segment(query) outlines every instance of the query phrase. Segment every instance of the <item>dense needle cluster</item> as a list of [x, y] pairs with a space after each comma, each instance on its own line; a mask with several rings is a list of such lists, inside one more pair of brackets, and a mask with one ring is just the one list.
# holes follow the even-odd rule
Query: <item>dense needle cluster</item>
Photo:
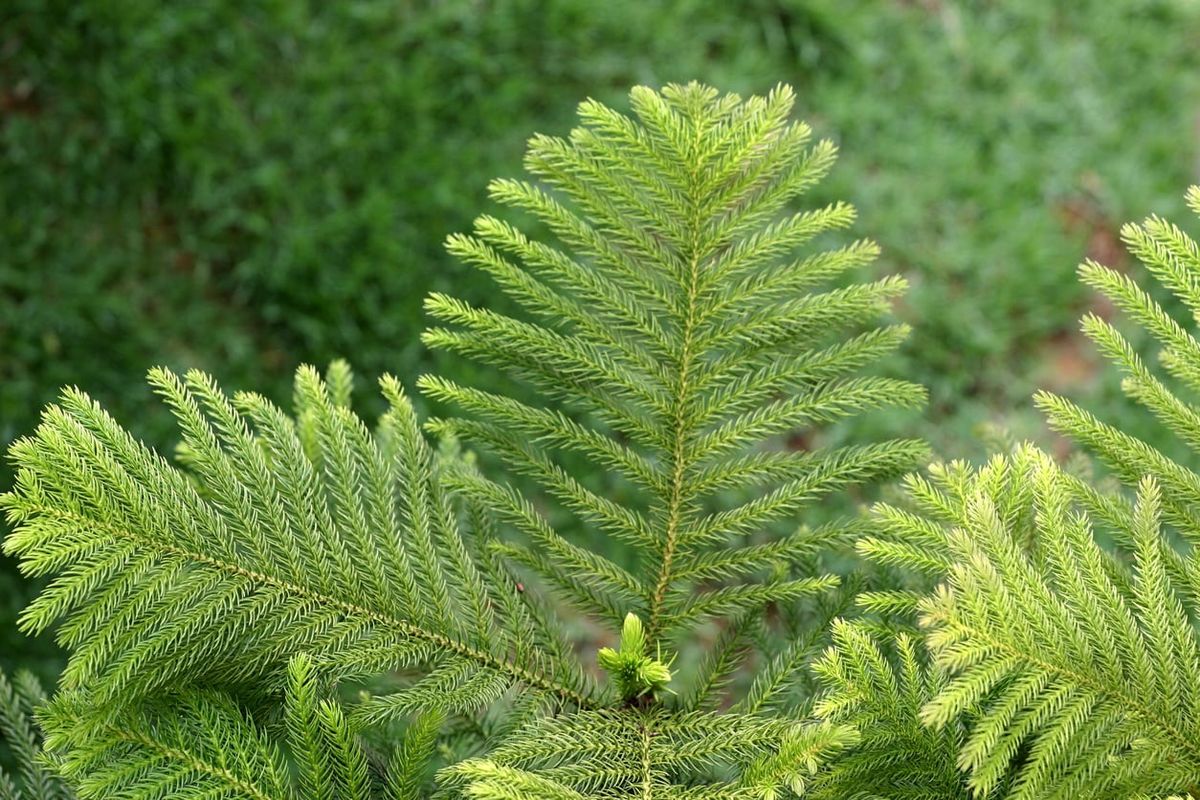
[[[1104, 492], [1027, 445], [977, 468], [952, 462], [906, 478], [906, 499], [856, 517], [804, 516], [832, 492], [897, 476], [924, 463], [925, 445], [909, 440], [796, 447], [785, 437], [876, 408], [921, 406], [923, 388], [870, 371], [904, 340], [905, 326], [878, 323], [904, 286], [902, 279], [856, 280], [878, 251], [873, 242], [822, 238], [854, 221], [845, 203], [794, 211], [796, 200], [831, 168], [835, 149], [792, 120], [791, 90], [745, 99], [693, 84], [630, 93], [631, 116], [587, 100], [569, 137], [534, 136], [525, 159], [530, 180], [495, 180], [489, 192], [513, 217], [485, 215], [447, 248], [494, 282], [508, 310], [476, 308], [447, 295], [430, 296], [427, 345], [478, 362], [494, 373], [485, 386], [426, 374], [416, 386], [447, 413], [422, 424], [400, 380], [379, 381], [387, 411], [370, 427], [352, 411], [350, 368], [299, 369], [290, 412], [253, 393], [225, 394], [207, 374], [152, 370], [149, 381], [179, 422], [180, 443], [174, 464], [139, 443], [80, 390], [68, 389], [12, 451], [17, 483], [0, 501], [15, 529], [3, 545], [28, 574], [51, 579], [20, 620], [26, 631], [54, 630], [71, 655], [57, 693], [48, 701], [28, 677], [0, 682], [0, 724], [18, 769], [0, 780], [0, 798], [240, 798], [254, 800], [476, 798], [483, 800], [654, 800], [1162, 798], [1200, 791], [1200, 556], [1195, 555], [1200, 476], [1058, 396], [1038, 396], [1053, 426], [1093, 450], [1129, 488]], [[1200, 387], [1200, 343], [1127, 277], [1089, 262], [1082, 276], [1161, 342], [1164, 370], [1192, 390]], [[1200, 445], [1200, 413], [1173, 391], [1109, 322], [1089, 316], [1084, 329], [1126, 373], [1125, 388], [1189, 445]], [[1176, 227], [1155, 218], [1124, 232], [1131, 249], [1184, 305], [1200, 315], [1200, 249]], [[820, 567], [820, 554], [857, 552], [865, 565], [847, 580]], [[698, 667], [677, 664], [678, 653], [715, 629], [718, 638]], [[595, 656], [566, 633], [582, 621], [610, 640]]]

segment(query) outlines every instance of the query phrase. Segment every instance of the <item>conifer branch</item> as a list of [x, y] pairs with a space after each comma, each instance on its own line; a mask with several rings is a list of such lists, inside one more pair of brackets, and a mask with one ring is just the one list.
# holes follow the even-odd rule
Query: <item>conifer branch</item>
[[[542, 553], [508, 550], [568, 600], [615, 623], [629, 610], [645, 614], [650, 641], [670, 639], [706, 614], [684, 597], [709, 588], [713, 613], [731, 614], [790, 594], [784, 587], [759, 586], [767, 550], [742, 540], [837, 488], [901, 473], [925, 456], [923, 443], [897, 440], [840, 452], [782, 453], [775, 437], [801, 426], [819, 425], [879, 407], [920, 405], [925, 391], [905, 381], [853, 375], [899, 346], [905, 327], [872, 328], [905, 284], [899, 277], [817, 293], [807, 290], [875, 257], [878, 248], [866, 241], [797, 258], [796, 249], [853, 222], [854, 210], [844, 203], [784, 215], [784, 208], [830, 169], [836, 150], [828, 141], [812, 145], [809, 127], [788, 121], [794, 97], [786, 86], [747, 100], [693, 84], [631, 91], [632, 118], [590, 101], [580, 107], [581, 126], [564, 139], [539, 135], [530, 141], [525, 166], [536, 182], [509, 180], [493, 183], [492, 199], [540, 218], [562, 244], [534, 243], [508, 223], [484, 215], [472, 234], [450, 237], [449, 251], [487, 274], [532, 318], [517, 320], [435, 294], [425, 307], [443, 325], [426, 332], [425, 343], [499, 367], [542, 392], [546, 408], [427, 375], [418, 382], [423, 391], [470, 417], [431, 420], [429, 427], [495, 453], [515, 472], [531, 477], [580, 521], [631, 545], [641, 558], [637, 569], [626, 572], [581, 553], [533, 509], [489, 479], [460, 482], [459, 489], [492, 508]], [[595, 493], [558, 458], [570, 451], [635, 489], [629, 501]], [[724, 509], [717, 496], [740, 491], [743, 505]], [[564, 578], [589, 562], [576, 589]], [[814, 575], [812, 586], [831, 584]]]
[[[845, 203], [795, 210], [794, 202], [831, 169], [837, 150], [791, 118], [794, 97], [786, 86], [746, 99], [692, 83], [630, 92], [631, 117], [589, 100], [579, 107], [581, 126], [565, 137], [535, 135], [524, 158], [531, 180], [493, 180], [489, 197], [542, 223], [558, 242], [536, 242], [509, 222], [489, 214], [446, 242], [449, 253], [492, 279], [520, 313], [476, 307], [444, 293], [429, 296], [426, 344], [492, 366], [533, 391], [472, 388], [440, 375], [419, 378], [422, 393], [459, 414], [423, 422], [395, 377], [379, 381], [386, 410], [372, 429], [352, 411], [354, 377], [346, 363], [298, 370], [290, 412], [254, 393], [227, 394], [207, 374], [153, 369], [149, 382], [178, 421], [177, 466], [141, 444], [79, 389], [66, 389], [33, 434], [12, 446], [17, 483], [0, 501], [14, 529], [3, 545], [27, 574], [51, 579], [20, 620], [31, 633], [54, 629], [70, 655], [57, 698], [42, 709], [46, 752], [0, 690], [0, 722], [18, 750], [21, 788], [38, 800], [62, 800], [60, 777], [82, 797], [407, 800], [435, 797], [576, 800], [769, 800], [828, 788], [837, 761], [877, 741], [850, 725], [868, 716], [804, 720], [812, 698], [797, 699], [826, 621], [842, 612], [858, 581], [833, 594], [839, 579], [819, 569], [821, 551], [859, 538], [863, 520], [833, 519], [778, 535], [777, 524], [837, 491], [901, 474], [925, 458], [925, 445], [912, 439], [791, 449], [782, 437], [878, 409], [919, 406], [926, 392], [906, 381], [863, 373], [901, 345], [908, 328], [879, 322], [906, 286], [900, 277], [826, 287], [878, 256], [869, 240], [828, 247], [820, 238], [854, 224], [855, 210]], [[621, 626], [620, 644], [597, 651], [606, 688], [596, 689], [544, 597], [547, 587], [602, 623]], [[674, 647], [709, 623], [727, 627], [716, 650], [677, 698]], [[630, 547], [632, 564], [578, 541], [556, 511]], [[773, 655], [741, 703], [731, 696], [753, 651]], [[490, 474], [459, 441], [498, 456], [509, 476]], [[1180, 632], [1170, 625], [1154, 631], [1160, 651], [1176, 645]], [[867, 645], [845, 633], [842, 649], [861, 654]], [[0, 798], [15, 794], [17, 782], [0, 776]]]
[[[80, 648], [63, 677], [67, 686], [88, 689], [98, 703], [128, 702], [182, 677], [234, 682], [279, 680], [291, 655], [308, 651], [329, 675], [353, 674], [369, 661], [374, 669], [411, 664], [441, 652], [585, 708], [593, 703], [572, 665], [559, 663], [547, 671], [534, 653], [522, 660], [513, 657], [517, 633], [496, 625], [480, 575], [463, 544], [407, 402], [389, 383], [392, 406], [382, 425], [398, 449], [391, 462], [349, 411], [337, 406], [315, 375], [300, 371], [299, 427], [263, 399], [245, 395], [230, 403], [207, 377], [195, 372], [182, 381], [162, 371], [154, 377], [180, 417], [197, 486], [134, 440], [84, 395], [68, 390], [60, 407], [50, 408], [37, 435], [13, 448], [21, 468], [17, 489], [1, 501], [17, 528], [4, 545], [34, 575], [73, 566], [24, 613], [23, 626], [39, 631], [66, 615], [63, 640]], [[316, 463], [304, 451], [300, 434], [310, 429]], [[208, 423], [196, 399], [204, 403], [216, 422]], [[116, 571], [121, 562], [138, 564], [137, 570]], [[253, 434], [241, 414], [258, 426]], [[260, 538], [265, 527], [275, 538]]]

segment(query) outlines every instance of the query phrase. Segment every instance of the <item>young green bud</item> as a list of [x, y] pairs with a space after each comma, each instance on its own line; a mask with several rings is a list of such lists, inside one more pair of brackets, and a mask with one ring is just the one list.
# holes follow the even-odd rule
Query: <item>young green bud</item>
[[672, 677], [668, 664], [646, 654], [646, 636], [641, 620], [631, 612], [624, 621], [619, 649], [601, 648], [597, 656], [598, 665], [611, 675], [625, 701], [629, 701], [654, 694], [666, 688]]

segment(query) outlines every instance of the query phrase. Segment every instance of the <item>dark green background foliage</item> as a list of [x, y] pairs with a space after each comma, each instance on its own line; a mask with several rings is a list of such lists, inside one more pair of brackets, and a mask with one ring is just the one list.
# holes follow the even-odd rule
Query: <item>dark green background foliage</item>
[[[1116, 225], [1150, 211], [1177, 215], [1183, 186], [1195, 179], [1199, 8], [1186, 0], [964, 2], [879, 0], [848, 5], [831, 0], [642, 3], [638, 0], [464, 0], [165, 4], [143, 0], [8, 0], [0, 21], [0, 445], [29, 430], [38, 410], [65, 383], [79, 384], [150, 441], [170, 447], [167, 421], [140, 379], [150, 364], [206, 368], [232, 388], [254, 387], [283, 402], [294, 364], [347, 356], [364, 377], [388, 370], [408, 377], [431, 365], [418, 344], [424, 294], [449, 287], [472, 302], [489, 297], [440, 247], [445, 234], [466, 228], [483, 203], [487, 178], [516, 175], [529, 131], [566, 132], [575, 102], [590, 95], [620, 107], [628, 85], [698, 79], [726, 90], [761, 93], [780, 80], [798, 87], [802, 116], [842, 145], [842, 160], [815, 200], [846, 199], [858, 204], [862, 220], [855, 233], [875, 237], [885, 252], [876, 269], [907, 274], [914, 287], [897, 312], [916, 332], [891, 372], [930, 386], [933, 401], [920, 431], [946, 456], [974, 454], [979, 423], [997, 423], [1025, 436], [1037, 430], [1027, 399], [1036, 384], [1106, 402], [1116, 387], [1096, 384], [1094, 357], [1075, 334], [1077, 312], [1090, 301], [1073, 276], [1083, 254], [1123, 267]], [[31, 647], [13, 637], [11, 619], [24, 596], [10, 567], [0, 574], [0, 666]], [[877, 435], [913, 420], [871, 422]], [[462, 366], [438, 364], [439, 371], [461, 375]]]

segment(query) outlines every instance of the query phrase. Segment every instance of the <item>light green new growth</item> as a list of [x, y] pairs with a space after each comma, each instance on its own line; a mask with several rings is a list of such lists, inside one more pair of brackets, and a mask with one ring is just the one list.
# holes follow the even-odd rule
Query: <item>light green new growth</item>
[[[433, 451], [398, 380], [380, 381], [386, 411], [372, 430], [350, 409], [352, 375], [339, 361], [323, 379], [309, 366], [298, 370], [291, 414], [253, 393], [224, 394], [206, 374], [154, 369], [149, 381], [179, 421], [178, 466], [140, 444], [83, 392], [67, 388], [33, 434], [12, 446], [16, 485], [0, 502], [15, 530], [3, 544], [27, 574], [51, 579], [20, 620], [27, 632], [53, 630], [70, 655], [57, 696], [39, 712], [48, 750], [41, 756], [16, 699], [0, 693], [5, 729], [24, 772], [0, 785], [7, 797], [66, 797], [59, 775], [84, 798], [295, 800], [632, 797], [644, 800], [788, 797], [820, 785], [828, 762], [860, 740], [853, 726], [803, 717], [812, 698], [791, 698], [822, 631], [796, 631], [795, 620], [827, 618], [792, 602], [824, 594], [837, 580], [811, 566], [816, 553], [857, 536], [862, 520], [804, 526], [780, 536], [775, 526], [833, 491], [909, 470], [925, 453], [916, 441], [794, 450], [781, 437], [879, 407], [918, 405], [925, 391], [909, 382], [857, 374], [893, 351], [907, 333], [903, 326], [876, 327], [904, 281], [845, 282], [877, 255], [871, 242], [799, 250], [855, 218], [845, 203], [793, 213], [790, 204], [831, 167], [835, 149], [789, 119], [794, 98], [786, 86], [746, 100], [694, 84], [631, 92], [632, 118], [588, 100], [569, 139], [536, 136], [526, 162], [536, 182], [496, 180], [491, 195], [549, 228], [562, 245], [542, 244], [498, 218], [481, 216], [472, 235], [450, 237], [450, 251], [492, 277], [518, 311], [512, 317], [435, 294], [426, 306], [446, 327], [427, 332], [427, 343], [489, 364], [525, 385], [505, 395], [425, 375], [421, 390], [465, 414], [428, 423], [445, 447]], [[625, 620], [619, 646], [599, 651], [606, 679], [597, 687], [540, 593], [547, 586], [613, 632]], [[630, 547], [639, 562], [629, 570], [551, 525], [562, 510]], [[685, 686], [672, 676], [675, 646], [715, 623], [724, 629], [720, 643]], [[455, 448], [458, 440], [478, 446], [545, 490], [533, 497]], [[748, 693], [730, 696], [755, 651], [766, 655]], [[611, 479], [605, 488], [575, 470], [582, 459]]]
[[[913, 476], [907, 484], [911, 510], [883, 504], [875, 510], [880, 534], [858, 542], [859, 552], [874, 560], [945, 581], [931, 592], [874, 592], [860, 599], [875, 611], [917, 611], [937, 666], [949, 679], [920, 709], [921, 719], [937, 728], [968, 726], [957, 760], [974, 794], [1026, 799], [1200, 796], [1200, 536], [1200, 474], [1061, 397], [1041, 392], [1036, 399], [1054, 427], [1097, 454], [1125, 484], [1127, 494], [1105, 494], [1055, 465], [1047, 455], [1026, 446], [977, 470], [958, 463], [932, 468], [932, 480]], [[1127, 275], [1088, 260], [1080, 269], [1081, 277], [1151, 335], [1168, 378], [1160, 377], [1113, 324], [1092, 313], [1084, 317], [1083, 330], [1126, 375], [1121, 387], [1193, 451], [1200, 447], [1200, 413], [1167, 382], [1172, 377], [1186, 392], [1200, 390], [1200, 342]], [[1196, 320], [1200, 320], [1200, 248], [1181, 229], [1157, 217], [1121, 229], [1129, 249]], [[1188, 206], [1200, 214], [1200, 187], [1188, 191]]]
[[[1021, 800], [1088, 797], [1093, 798], [1158, 797], [1195, 788], [1200, 775], [1200, 647], [1194, 626], [1197, 600], [1171, 573], [1183, 563], [1162, 531], [1162, 503], [1157, 481], [1149, 476], [1140, 482], [1135, 503], [1109, 497], [1110, 510], [1121, 509], [1112, 533], [1128, 547], [1126, 562], [1100, 547], [1087, 510], [1097, 495], [1060, 470], [1045, 454], [1027, 446], [976, 471], [958, 463], [932, 469], [933, 481], [913, 477], [907, 486], [917, 514], [886, 505], [876, 512], [888, 537], [861, 541], [860, 550], [870, 557], [943, 577], [945, 582], [914, 603], [937, 667], [948, 675], [945, 685], [920, 708], [921, 720], [938, 729], [967, 723], [968, 732], [956, 759], [975, 794], [989, 796], [1008, 783], [1012, 788], [1001, 796]], [[904, 603], [874, 595], [867, 602], [899, 608]]]
[[658, 658], [652, 658], [646, 653], [647, 643], [643, 625], [635, 614], [629, 613], [624, 621], [619, 649], [604, 647], [597, 652], [597, 665], [611, 675], [622, 698], [628, 701], [651, 695], [666, 688], [672, 677], [669, 667]]

